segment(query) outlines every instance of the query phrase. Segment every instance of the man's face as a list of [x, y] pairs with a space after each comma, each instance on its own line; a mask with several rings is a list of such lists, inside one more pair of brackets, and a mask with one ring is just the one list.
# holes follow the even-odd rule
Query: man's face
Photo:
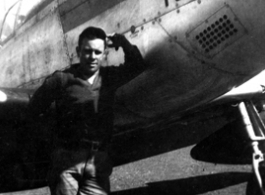
[[94, 74], [100, 67], [101, 63], [104, 58], [105, 52], [105, 43], [102, 39], [98, 39], [98, 38], [90, 40], [86, 38], [84, 40], [83, 38], [80, 48], [77, 48], [77, 52], [80, 59], [80, 61], [82, 73], [89, 76]]

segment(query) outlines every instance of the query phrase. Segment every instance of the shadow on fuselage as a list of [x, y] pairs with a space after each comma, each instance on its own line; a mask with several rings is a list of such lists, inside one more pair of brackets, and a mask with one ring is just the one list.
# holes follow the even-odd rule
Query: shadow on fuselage
[[[129, 132], [131, 133], [126, 132], [118, 134], [113, 138], [113, 158], [116, 165], [120, 165], [146, 158], [156, 155], [161, 154], [175, 150], [188, 146], [196, 144], [195, 148], [191, 150], [191, 155], [194, 159], [216, 163], [233, 164], [249, 164], [249, 158], [246, 159], [244, 155], [241, 155], [243, 149], [245, 149], [248, 156], [253, 156], [249, 152], [248, 148], [249, 144], [246, 137], [246, 133], [242, 126], [242, 122], [240, 120], [238, 110], [229, 106], [217, 106], [212, 109], [190, 115], [183, 120], [172, 121], [168, 118], [162, 119], [164, 122], [146, 129], [142, 128]], [[223, 156], [219, 158], [214, 157], [217, 155]], [[218, 114], [214, 114], [213, 110]]]

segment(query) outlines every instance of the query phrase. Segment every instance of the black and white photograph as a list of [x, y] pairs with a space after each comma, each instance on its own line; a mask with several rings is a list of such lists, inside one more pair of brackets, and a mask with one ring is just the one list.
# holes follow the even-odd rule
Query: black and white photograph
[[265, 195], [265, 18], [265, 0], [259, 0], [4, 0], [0, 0], [0, 195]]

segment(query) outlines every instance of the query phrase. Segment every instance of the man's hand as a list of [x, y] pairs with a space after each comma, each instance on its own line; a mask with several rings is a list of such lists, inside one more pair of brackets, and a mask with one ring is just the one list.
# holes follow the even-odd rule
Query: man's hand
[[131, 46], [130, 42], [126, 39], [124, 35], [115, 33], [114, 34], [108, 35], [107, 38], [107, 43], [108, 47], [113, 48], [115, 48], [116, 52], [121, 46], [124, 49], [129, 48]]

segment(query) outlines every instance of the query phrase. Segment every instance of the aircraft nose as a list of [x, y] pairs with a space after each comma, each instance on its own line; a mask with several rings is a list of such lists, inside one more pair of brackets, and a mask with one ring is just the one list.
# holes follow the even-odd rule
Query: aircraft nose
[[7, 99], [7, 95], [3, 92], [0, 90], [0, 102], [5, 102]]

